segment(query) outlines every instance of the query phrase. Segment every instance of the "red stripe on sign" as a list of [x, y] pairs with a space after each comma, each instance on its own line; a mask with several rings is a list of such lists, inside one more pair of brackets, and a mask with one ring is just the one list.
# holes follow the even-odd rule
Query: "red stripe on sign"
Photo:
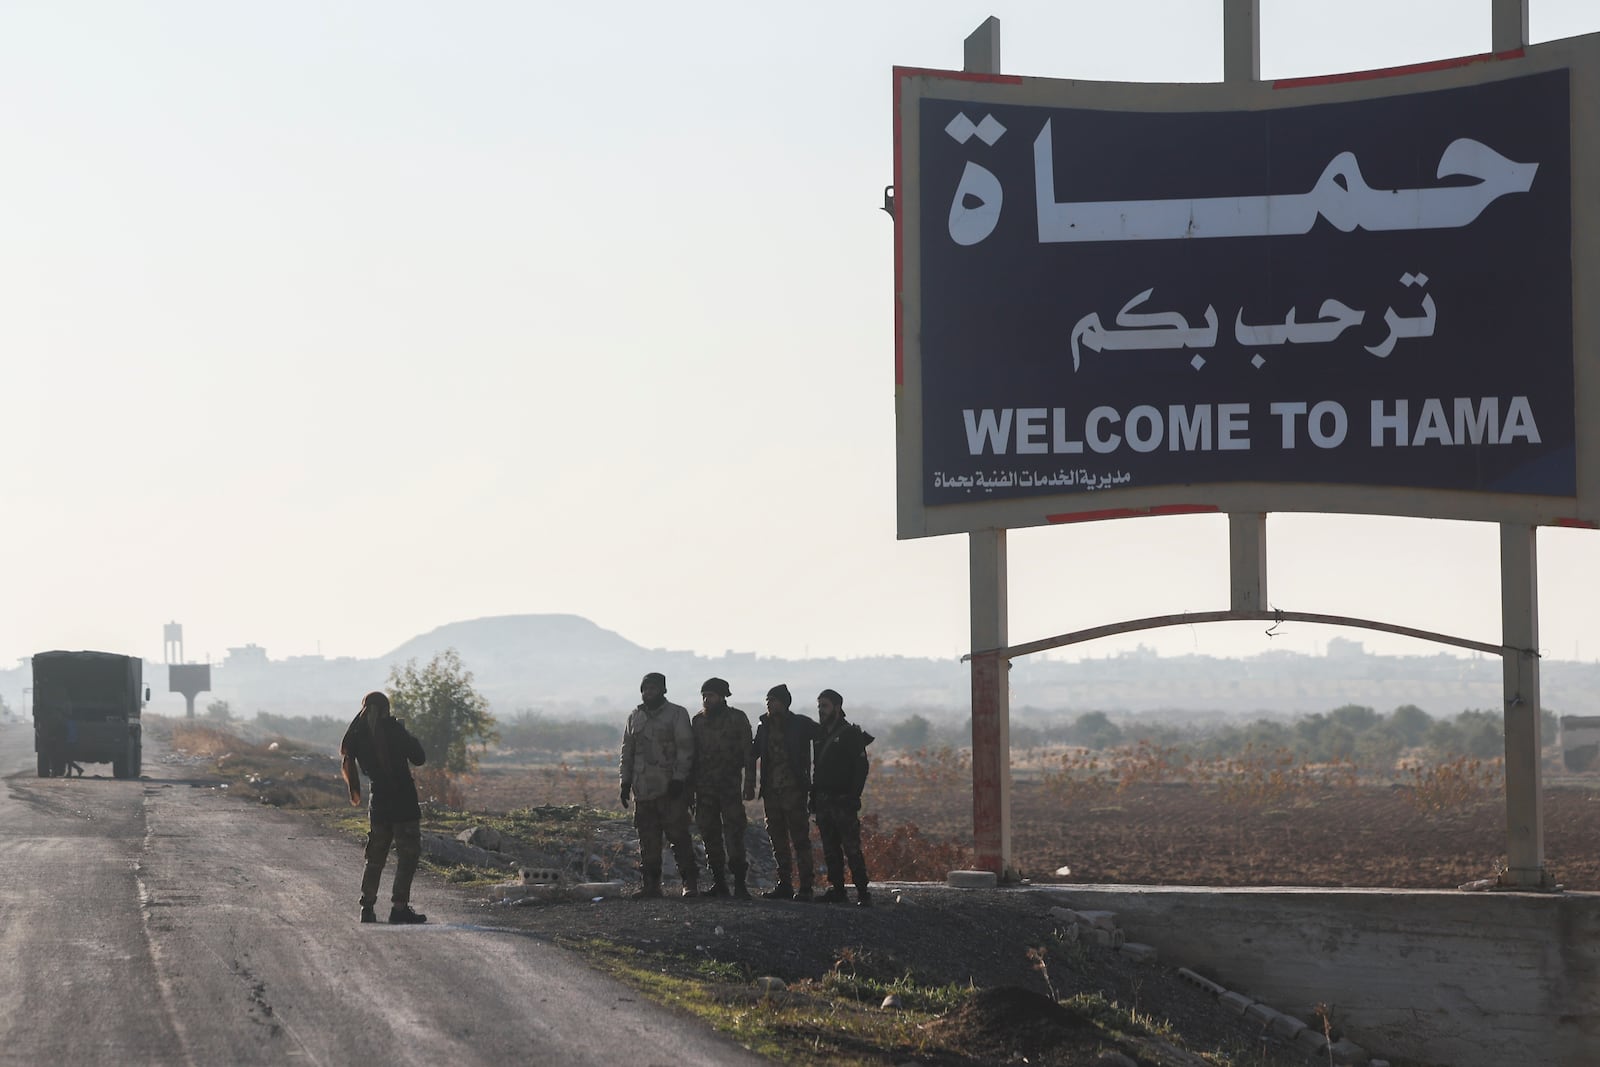
[[1403, 66], [1330, 75], [1276, 80], [1272, 83], [1274, 89], [1296, 88], [1307, 86], [1353, 82], [1453, 69], [1480, 63], [1521, 58], [1525, 57], [1525, 49], [1519, 48], [1499, 53], [1487, 53]]
[[1578, 528], [1585, 529], [1600, 529], [1600, 523], [1593, 521], [1562, 517], [1555, 519], [1552, 525], [1560, 527]]
[[1151, 517], [1190, 514], [1205, 514], [1218, 513], [1222, 510], [1216, 505], [1191, 504], [1159, 505], [1148, 508], [1122, 508], [1083, 512], [1053, 514], [1045, 516], [1048, 523], [1056, 524], [1136, 517]]
[[1022, 76], [1014, 75], [945, 70], [933, 68], [919, 68], [895, 66], [893, 70], [896, 78], [909, 77], [925, 77], [1003, 84], [1020, 84], [1023, 80]]

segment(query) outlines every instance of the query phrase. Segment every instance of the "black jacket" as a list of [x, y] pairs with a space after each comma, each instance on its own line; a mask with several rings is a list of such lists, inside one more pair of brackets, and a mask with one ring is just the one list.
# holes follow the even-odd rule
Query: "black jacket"
[[863, 790], [869, 771], [869, 762], [866, 749], [875, 739], [841, 714], [831, 731], [821, 727], [815, 743], [813, 789], [815, 794], [859, 798]]
[[[409, 765], [424, 765], [426, 757], [421, 743], [407, 731], [403, 722], [391, 716], [381, 721], [378, 728], [379, 738], [375, 739], [364, 717], [358, 714], [348, 728], [341, 745], [341, 752], [355, 757], [363, 774], [370, 779], [370, 815], [373, 822], [406, 822], [420, 820], [421, 814], [417, 791]], [[380, 738], [383, 744], [383, 752], [374, 742]]]
[[813, 740], [818, 736], [819, 729], [816, 721], [804, 715], [789, 711], [764, 713], [761, 717], [752, 742], [753, 753], [760, 762], [759, 775], [762, 796], [770, 784], [771, 774], [769, 762], [766, 758], [770, 735], [769, 720], [773, 714], [782, 714], [785, 746], [789, 767], [801, 789], [809, 789], [812, 775], [811, 760]]

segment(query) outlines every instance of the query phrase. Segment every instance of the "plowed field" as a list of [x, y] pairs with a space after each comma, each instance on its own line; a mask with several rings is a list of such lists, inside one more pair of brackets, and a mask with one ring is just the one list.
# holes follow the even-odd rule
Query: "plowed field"
[[[1491, 792], [1438, 810], [1424, 810], [1407, 788], [1353, 785], [1303, 793], [1272, 805], [1229, 802], [1207, 787], [1187, 784], [1143, 784], [1072, 803], [1056, 800], [1034, 780], [1019, 778], [1012, 795], [1013, 862], [1034, 881], [1235, 886], [1275, 885], [1448, 888], [1493, 875], [1506, 858], [1504, 798]], [[971, 787], [947, 776], [932, 779], [876, 768], [864, 795], [863, 813], [877, 813], [884, 828], [913, 823], [927, 836], [972, 848]], [[487, 765], [464, 791], [468, 808], [502, 811], [545, 803], [581, 803], [615, 807], [614, 770], [603, 765], [584, 768]], [[1584, 783], [1547, 786], [1544, 795], [1544, 856], [1552, 878], [1573, 890], [1600, 890], [1600, 790]], [[759, 826], [760, 804], [749, 805], [750, 816]]]

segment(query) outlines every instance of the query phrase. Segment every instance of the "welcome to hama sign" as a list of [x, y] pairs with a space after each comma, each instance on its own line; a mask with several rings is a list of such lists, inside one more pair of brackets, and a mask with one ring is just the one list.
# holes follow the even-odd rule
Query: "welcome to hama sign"
[[1382, 78], [1290, 84], [1129, 85], [897, 69], [897, 400], [901, 537], [1170, 511], [1339, 511], [1549, 523], [1600, 519], [1596, 436], [1596, 325], [1583, 284], [1597, 276], [1595, 101], [1600, 99], [1600, 38], [1587, 36], [1529, 49], [1525, 55]]

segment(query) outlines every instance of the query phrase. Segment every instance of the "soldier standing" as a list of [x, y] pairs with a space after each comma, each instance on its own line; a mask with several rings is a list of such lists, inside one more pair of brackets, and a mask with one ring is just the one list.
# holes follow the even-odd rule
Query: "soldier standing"
[[[760, 790], [779, 880], [772, 890], [762, 894], [765, 898], [813, 900], [813, 860], [806, 803], [811, 783], [812, 743], [817, 735], [817, 722], [791, 711], [792, 697], [786, 685], [779, 684], [768, 691], [766, 701], [767, 713], [762, 716], [753, 741], [753, 751], [760, 768]], [[791, 882], [791, 863], [798, 868], [798, 893]]]
[[740, 899], [750, 899], [745, 876], [748, 868], [744, 839], [747, 822], [744, 801], [755, 799], [756, 768], [751, 729], [747, 714], [725, 702], [732, 692], [726, 680], [713, 677], [701, 686], [703, 709], [692, 718], [695, 759], [690, 783], [696, 823], [701, 835], [714, 882], [702, 895], [717, 897], [729, 897], [727, 874], [731, 868], [734, 880], [732, 895]]
[[410, 906], [410, 891], [421, 853], [420, 804], [410, 766], [425, 764], [425, 752], [420, 742], [406, 730], [404, 723], [392, 715], [391, 701], [383, 691], [368, 692], [341, 742], [341, 768], [352, 806], [361, 804], [361, 774], [365, 772], [371, 784], [370, 821], [360, 899], [362, 923], [377, 922], [375, 908], [381, 877], [392, 846], [396, 854], [396, 867], [391, 889], [391, 908], [388, 920], [391, 924], [421, 924], [427, 919]]
[[856, 887], [858, 906], [869, 907], [871, 902], [866, 865], [861, 847], [860, 799], [870, 767], [866, 749], [875, 739], [855, 724], [846, 721], [842, 707], [842, 696], [830, 688], [820, 692], [817, 703], [821, 730], [815, 742], [813, 793], [813, 805], [831, 887], [821, 900], [832, 904], [848, 900], [843, 876], [847, 860]]
[[624, 731], [619, 769], [621, 804], [626, 809], [632, 796], [636, 801], [634, 824], [639, 835], [643, 885], [634, 898], [661, 898], [662, 838], [664, 834], [670, 844], [683, 885], [684, 897], [697, 894], [697, 870], [689, 829], [687, 783], [693, 763], [694, 741], [687, 709], [665, 700], [666, 682], [663, 673], [650, 672], [643, 677], [640, 688], [642, 702], [631, 712]]

